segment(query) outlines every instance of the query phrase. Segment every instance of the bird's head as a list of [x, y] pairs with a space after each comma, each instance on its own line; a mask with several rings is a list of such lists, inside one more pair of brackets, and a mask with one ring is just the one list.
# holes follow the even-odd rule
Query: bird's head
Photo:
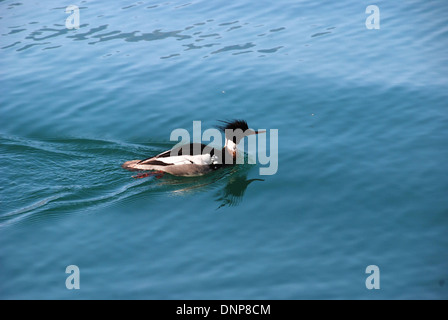
[[233, 120], [229, 121], [219, 121], [224, 124], [218, 127], [225, 132], [225, 136], [226, 140], [225, 146], [230, 153], [235, 157], [236, 155], [236, 150], [237, 146], [243, 138], [247, 136], [257, 134], [264, 133], [267, 131], [256, 131], [249, 128], [247, 122], [244, 120]]

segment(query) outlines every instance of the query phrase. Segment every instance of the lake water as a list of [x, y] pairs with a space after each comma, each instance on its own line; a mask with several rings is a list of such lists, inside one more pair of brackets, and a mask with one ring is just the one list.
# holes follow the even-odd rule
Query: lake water
[[[71, 4], [53, 0], [41, 2], [0, 1], [0, 150], [0, 299], [443, 299], [448, 299], [448, 50], [448, 3], [441, 1], [256, 1], [84, 1], [73, 3], [79, 6], [80, 29], [67, 30], [65, 7]], [[278, 172], [273, 175], [259, 175], [260, 164], [239, 166], [199, 178], [151, 177], [137, 180], [119, 166], [125, 161], [149, 157], [176, 145], [169, 138], [173, 128], [191, 129], [194, 120], [202, 121], [203, 130], [217, 124], [219, 119], [245, 118], [253, 129], [278, 129]], [[66, 269], [70, 264], [80, 267], [81, 290], [66, 290]], [[366, 29], [366, 6], [376, 4], [380, 10], [380, 30]], [[380, 268], [380, 290], [368, 290], [365, 284], [369, 264]]]

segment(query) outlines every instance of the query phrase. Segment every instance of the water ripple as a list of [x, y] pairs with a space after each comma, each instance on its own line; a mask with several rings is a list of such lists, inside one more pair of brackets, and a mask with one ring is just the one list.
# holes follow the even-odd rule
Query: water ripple
[[[149, 33], [142, 30], [111, 30], [112, 21], [95, 26], [91, 26], [91, 20], [87, 23], [81, 23], [79, 30], [69, 30], [62, 24], [54, 24], [51, 28], [45, 25], [33, 30], [28, 28], [39, 23], [34, 21], [26, 25], [15, 26], [10, 32], [4, 35], [6, 40], [10, 37], [17, 41], [0, 48], [6, 50], [14, 47], [22, 42], [23, 46], [15, 51], [20, 52], [40, 46], [46, 45], [40, 50], [59, 49], [65, 45], [61, 38], [69, 39], [75, 41], [85, 41], [90, 45], [119, 40], [132, 43], [173, 39], [180, 41], [191, 38], [194, 42], [206, 41], [208, 39], [222, 39], [226, 42], [234, 40], [226, 35], [240, 31], [242, 37], [247, 38], [246, 45], [228, 43], [220, 50], [206, 52], [207, 55], [221, 53], [228, 51], [238, 50], [242, 53], [252, 53], [246, 49], [257, 45], [255, 38], [260, 36], [259, 32], [254, 33], [255, 29], [266, 25], [235, 20], [226, 22], [219, 22], [214, 19], [208, 19], [174, 30], [155, 29]], [[171, 6], [175, 9], [183, 9], [187, 10], [192, 3], [177, 4], [163, 3], [163, 7]], [[184, 51], [192, 49], [200, 49], [204, 50], [218, 44], [212, 42], [201, 46], [190, 45]], [[270, 27], [263, 33], [276, 33], [285, 30], [285, 27]], [[144, 2], [136, 2], [120, 8], [119, 10], [127, 10], [140, 6]], [[182, 51], [158, 56], [163, 59], [181, 55]], [[65, 7], [55, 7], [48, 10], [55, 11], [65, 11]], [[154, 9], [160, 7], [159, 3], [145, 8]], [[91, 8], [84, 6], [79, 10], [88, 12]], [[277, 50], [266, 50], [262, 53], [275, 53]], [[104, 14], [96, 16], [102, 17], [101, 21], [106, 21]], [[111, 8], [112, 13], [119, 8]], [[87, 32], [83, 30], [90, 27]], [[102, 56], [109, 56], [112, 54], [106, 54]], [[52, 42], [41, 42], [49, 40]], [[193, 33], [188, 32], [193, 29]], [[18, 37], [23, 34], [23, 38]], [[199, 28], [204, 30], [195, 30]]]
[[[135, 197], [155, 197], [165, 194], [188, 195], [194, 192], [200, 192], [223, 189], [216, 198], [219, 207], [239, 204], [249, 183], [245, 183], [248, 172], [253, 166], [241, 166], [202, 177], [190, 178], [167, 176], [160, 180], [155, 178], [132, 179], [133, 174], [121, 169], [121, 163], [127, 160], [158, 153], [168, 147], [164, 144], [162, 148], [156, 144], [145, 146], [112, 141], [85, 139], [54, 139], [50, 141], [41, 141], [5, 136], [0, 139], [0, 151], [8, 156], [8, 162], [0, 156], [0, 162], [6, 173], [6, 179], [1, 190], [4, 201], [2, 208], [4, 213], [0, 214], [0, 228], [9, 225], [32, 218], [34, 220], [42, 218], [48, 213], [59, 215], [63, 213], [80, 212], [99, 206], [107, 206], [113, 203]], [[22, 166], [20, 172], [14, 169], [17, 163], [23, 163], [29, 161], [28, 166]], [[23, 185], [33, 186], [24, 189]], [[229, 203], [228, 196], [232, 198]]]
[[241, 50], [243, 50], [257, 46], [253, 43], [247, 43], [243, 45], [235, 45], [227, 46], [215, 51], [211, 52], [211, 54], [215, 54], [228, 51]]

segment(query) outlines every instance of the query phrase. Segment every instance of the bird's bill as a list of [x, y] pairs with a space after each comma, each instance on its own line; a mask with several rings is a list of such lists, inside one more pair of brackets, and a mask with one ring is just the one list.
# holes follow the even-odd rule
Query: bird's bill
[[254, 135], [264, 133], [266, 133], [266, 130], [256, 131], [249, 129], [245, 131], [247, 132], [246, 133], [245, 136]]

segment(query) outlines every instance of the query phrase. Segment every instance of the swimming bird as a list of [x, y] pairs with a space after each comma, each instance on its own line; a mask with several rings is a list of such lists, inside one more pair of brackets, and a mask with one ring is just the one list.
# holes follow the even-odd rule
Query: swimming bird
[[141, 174], [133, 177], [141, 178], [156, 174], [159, 179], [165, 173], [177, 176], [198, 176], [203, 175], [227, 166], [236, 164], [237, 150], [237, 146], [244, 137], [256, 134], [265, 133], [265, 131], [255, 131], [249, 128], [246, 121], [242, 120], [234, 120], [230, 121], [220, 121], [224, 124], [218, 127], [225, 132], [225, 145], [222, 149], [218, 149], [199, 143], [190, 143], [168, 150], [157, 155], [143, 160], [133, 160], [125, 162], [121, 167], [131, 171], [152, 171], [152, 174]]

